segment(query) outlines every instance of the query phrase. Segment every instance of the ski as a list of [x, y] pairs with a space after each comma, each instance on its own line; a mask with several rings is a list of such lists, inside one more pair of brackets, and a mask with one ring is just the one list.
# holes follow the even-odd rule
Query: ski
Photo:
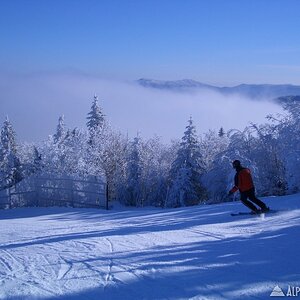
[[266, 214], [275, 213], [279, 211], [277, 210], [270, 210], [266, 212], [260, 212], [262, 213], [255, 214], [251, 212], [243, 212], [231, 213], [231, 216], [241, 216], [245, 215], [260, 216]]
[[255, 215], [250, 212], [238, 212], [236, 213], [231, 213], [231, 216], [235, 216], [250, 215]]

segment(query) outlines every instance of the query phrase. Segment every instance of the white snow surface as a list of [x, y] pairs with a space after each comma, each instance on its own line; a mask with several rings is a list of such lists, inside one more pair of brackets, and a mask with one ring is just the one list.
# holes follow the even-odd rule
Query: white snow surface
[[231, 217], [230, 212], [248, 211], [240, 202], [170, 209], [146, 208], [126, 208], [118, 206], [110, 210], [59, 208], [25, 208], [0, 211], [0, 299], [149, 299], [268, 299], [274, 287], [278, 285], [285, 293], [289, 285], [300, 286], [300, 227], [300, 194], [288, 196], [264, 198], [267, 204], [280, 212], [259, 217], [255, 216], [245, 216]]

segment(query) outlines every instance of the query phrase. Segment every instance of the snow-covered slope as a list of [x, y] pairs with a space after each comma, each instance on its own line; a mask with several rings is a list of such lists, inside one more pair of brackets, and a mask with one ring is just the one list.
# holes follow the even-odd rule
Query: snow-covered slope
[[300, 195], [264, 199], [270, 206], [281, 211], [264, 217], [248, 216], [231, 217], [230, 212], [247, 210], [239, 203], [232, 203], [167, 210], [157, 209], [131, 209], [115, 208], [109, 211], [86, 209], [40, 208], [20, 209], [0, 211], [0, 299], [153, 299], [267, 299], [277, 284], [286, 293], [289, 286], [300, 286], [300, 241], [299, 237], [300, 215]]

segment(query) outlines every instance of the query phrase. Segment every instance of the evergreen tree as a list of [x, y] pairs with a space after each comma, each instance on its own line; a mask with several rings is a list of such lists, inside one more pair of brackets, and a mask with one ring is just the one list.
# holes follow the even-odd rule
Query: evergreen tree
[[17, 153], [16, 134], [11, 123], [7, 117], [5, 121], [1, 130], [0, 158], [0, 189], [4, 189], [13, 186], [23, 178], [22, 169], [21, 163]]
[[218, 133], [219, 138], [220, 137], [223, 137], [225, 135], [225, 131], [224, 131], [223, 127], [221, 127]]
[[104, 125], [105, 121], [105, 116], [102, 111], [98, 103], [98, 96], [96, 95], [94, 95], [94, 99], [91, 107], [91, 111], [88, 114], [87, 120], [88, 119], [87, 125], [90, 135], [91, 138], [93, 138], [93, 136], [100, 132]]
[[54, 135], [54, 142], [57, 143], [61, 142], [65, 137], [66, 135], [66, 127], [64, 119], [64, 115], [60, 116], [59, 118], [56, 133]]
[[42, 167], [42, 156], [38, 150], [36, 146], [34, 146], [33, 149], [33, 162], [32, 166], [31, 170], [32, 168], [32, 173], [34, 173], [36, 171], [40, 170]]
[[10, 153], [16, 154], [17, 150], [16, 138], [16, 134], [10, 121], [8, 117], [6, 117], [6, 119], [1, 130], [1, 145], [4, 152], [8, 153], [12, 152]]
[[204, 189], [201, 183], [201, 177], [203, 170], [202, 156], [200, 152], [199, 142], [198, 141], [195, 128], [191, 117], [183, 137], [175, 160], [172, 165], [170, 173], [171, 183], [168, 195], [167, 205], [172, 206], [194, 205], [199, 203], [205, 198]]

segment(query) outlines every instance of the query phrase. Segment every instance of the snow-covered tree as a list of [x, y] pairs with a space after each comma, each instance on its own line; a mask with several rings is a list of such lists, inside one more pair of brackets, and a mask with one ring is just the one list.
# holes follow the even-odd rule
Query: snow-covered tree
[[210, 170], [215, 159], [218, 154], [224, 152], [227, 148], [229, 143], [229, 139], [225, 136], [220, 136], [220, 134], [213, 130], [209, 130], [201, 139], [200, 143], [200, 147], [203, 159], [204, 166], [206, 173]]
[[143, 197], [145, 205], [151, 205], [163, 207], [165, 206], [166, 197], [167, 189], [167, 179], [170, 169], [170, 167], [175, 155], [172, 152], [172, 148], [167, 146], [163, 145], [159, 137], [155, 136], [156, 137], [151, 138], [143, 143], [142, 144], [141, 158], [142, 168], [142, 175]]
[[253, 150], [253, 161], [257, 167], [258, 179], [256, 186], [258, 192], [262, 195], [281, 195], [285, 194], [287, 188], [286, 177], [286, 172], [284, 164], [280, 154], [282, 150], [282, 145], [278, 141], [278, 132], [276, 126], [271, 126], [270, 124], [266, 124], [259, 126], [255, 124], [251, 125], [256, 131], [257, 136], [256, 140], [256, 144]]
[[[101, 139], [94, 150], [96, 150], [97, 159], [91, 163], [95, 168], [103, 170], [108, 186], [108, 195], [110, 200], [116, 199], [118, 192], [119, 187], [121, 186], [125, 175], [126, 163], [126, 159], [128, 144], [127, 138], [123, 136], [120, 132], [114, 131], [110, 126], [106, 125], [100, 137]], [[98, 165], [93, 164], [96, 161]]]
[[256, 144], [255, 138], [253, 135], [253, 131], [254, 131], [252, 127], [247, 127], [243, 130], [241, 130], [233, 129], [228, 132], [229, 139], [229, 143], [227, 149], [227, 154], [232, 160], [237, 159], [238, 159], [246, 164], [251, 162], [253, 157], [253, 150], [255, 147], [255, 142]]
[[220, 137], [224, 137], [225, 136], [225, 132], [222, 126], [219, 130], [218, 135]]
[[18, 182], [23, 179], [23, 172], [22, 167], [17, 151], [16, 134], [11, 123], [7, 116], [6, 119], [1, 130], [0, 156], [0, 189], [4, 189], [10, 187], [14, 185]]
[[200, 148], [194, 124], [191, 117], [183, 137], [175, 160], [172, 165], [170, 173], [170, 188], [168, 192], [167, 206], [174, 206], [193, 205], [198, 204], [205, 199], [205, 191], [201, 182], [201, 176], [204, 170], [202, 156], [200, 152]]
[[58, 124], [56, 130], [54, 134], [49, 136], [47, 140], [42, 143], [38, 148], [38, 150], [40, 153], [42, 160], [41, 164], [42, 164], [44, 172], [52, 174], [59, 174], [59, 175], [67, 173], [67, 165], [65, 160], [66, 158], [66, 144], [65, 146], [67, 136], [69, 131], [66, 126], [64, 117], [63, 115], [58, 118]]
[[42, 156], [38, 149], [38, 147], [33, 143], [29, 143], [23, 142], [18, 145], [18, 156], [21, 162], [23, 171], [24, 177], [27, 177], [38, 171], [42, 168]]
[[[74, 128], [73, 130], [68, 130], [63, 143], [64, 159], [63, 166], [64, 164], [64, 172], [67, 174], [82, 176], [86, 176], [90, 174], [88, 174], [88, 170], [85, 159], [85, 154], [87, 150], [87, 135], [78, 128]], [[93, 173], [89, 175], [94, 175]]]
[[105, 123], [105, 116], [102, 111], [101, 107], [99, 105], [98, 100], [98, 96], [94, 94], [94, 97], [90, 112], [88, 113], [87, 120], [88, 120], [87, 125], [88, 130], [90, 134], [90, 143], [94, 142], [93, 141], [93, 138], [99, 134], [103, 128]]
[[60, 176], [71, 175], [80, 177], [89, 175], [96, 175], [91, 172], [91, 168], [88, 167], [87, 151], [88, 145], [88, 138], [87, 134], [76, 128], [72, 130], [67, 129], [64, 137], [58, 144], [53, 136], [49, 136], [49, 138], [39, 146], [39, 151], [42, 158], [41, 164], [43, 171], [48, 174], [56, 174]]
[[98, 97], [99, 96], [95, 95], [92, 103], [91, 110], [88, 114], [87, 118], [88, 120], [87, 124], [88, 132], [89, 137], [87, 143], [86, 159], [88, 168], [90, 173], [94, 175], [103, 175], [103, 157], [105, 150], [106, 146], [105, 138], [110, 130], [110, 125], [106, 122], [105, 117], [100, 106], [98, 102]]
[[136, 206], [143, 206], [143, 201], [144, 201], [143, 197], [142, 176], [141, 151], [141, 138], [138, 136], [134, 138], [134, 139], [129, 148], [127, 161], [126, 174], [126, 180], [125, 185], [123, 191], [123, 200], [127, 205]]
[[[204, 174], [203, 179], [203, 183], [206, 189], [207, 189], [208, 197], [210, 203], [216, 203], [230, 201], [233, 199], [228, 197], [228, 192], [230, 188], [231, 188], [233, 184], [233, 180], [235, 173], [232, 167], [232, 159], [227, 156], [226, 152], [221, 152], [216, 155], [212, 164], [208, 172]], [[236, 197], [239, 195], [235, 195]]]
[[277, 149], [279, 154], [278, 159], [280, 163], [284, 165], [280, 167], [281, 179], [282, 177], [284, 167], [285, 181], [283, 186], [288, 192], [292, 193], [300, 191], [300, 144], [300, 101], [293, 101], [293, 97], [287, 97], [289, 101], [283, 103], [284, 114], [276, 116], [268, 116], [269, 120], [271, 120], [273, 124], [273, 129], [277, 144]]
[[59, 143], [65, 138], [66, 134], [66, 127], [64, 119], [64, 115], [60, 116], [59, 118], [56, 133], [54, 135], [54, 141], [55, 143]]
[[1, 142], [2, 150], [7, 153], [11, 153], [9, 152], [16, 154], [17, 151], [16, 136], [15, 130], [14, 130], [12, 125], [7, 116], [6, 119], [1, 130]]
[[221, 202], [226, 200], [229, 184], [232, 184], [232, 180], [230, 176], [232, 172], [231, 167], [231, 160], [228, 156], [226, 152], [229, 144], [229, 139], [225, 136], [220, 136], [220, 134], [213, 130], [209, 130], [204, 136], [201, 140], [200, 146], [204, 164], [205, 169], [205, 173], [203, 174], [202, 181], [204, 186], [207, 191], [209, 200], [211, 202]]

